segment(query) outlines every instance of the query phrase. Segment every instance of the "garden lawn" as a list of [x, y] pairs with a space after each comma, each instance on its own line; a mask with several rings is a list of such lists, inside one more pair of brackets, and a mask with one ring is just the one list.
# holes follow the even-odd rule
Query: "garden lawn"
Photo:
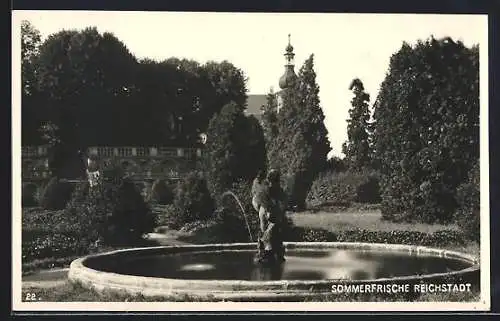
[[[406, 231], [426, 233], [434, 233], [438, 231], [446, 230], [459, 231], [459, 227], [455, 224], [434, 224], [412, 223], [396, 223], [382, 220], [380, 210], [369, 210], [354, 212], [350, 211], [334, 212], [319, 211], [317, 212], [310, 212], [288, 213], [289, 217], [297, 227], [313, 229], [319, 229], [334, 233], [339, 232], [359, 229], [371, 231], [380, 231], [384, 232], [397, 231]], [[466, 241], [464, 245], [454, 245], [444, 247], [447, 249], [470, 254], [479, 257], [480, 253], [479, 243], [471, 241]]]
[[342, 212], [327, 212], [321, 211], [313, 213], [309, 212], [292, 213], [288, 214], [296, 226], [302, 227], [323, 229], [332, 232], [336, 232], [345, 230], [362, 229], [377, 231], [388, 231], [399, 230], [414, 231], [426, 233], [432, 233], [437, 231], [446, 229], [455, 230], [459, 230], [458, 226], [453, 224], [446, 224], [448, 225], [438, 224], [408, 223], [395, 223], [382, 220], [380, 210], [365, 211], [353, 212], [348, 211]]

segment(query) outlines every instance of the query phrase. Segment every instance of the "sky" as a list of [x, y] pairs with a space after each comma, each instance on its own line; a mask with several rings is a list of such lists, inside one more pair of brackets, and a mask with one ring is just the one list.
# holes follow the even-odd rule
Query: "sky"
[[211, 60], [219, 61], [228, 60], [243, 71], [248, 79], [247, 86], [248, 94], [267, 94], [271, 88], [279, 90], [278, 81], [284, 70], [285, 59], [283, 55], [290, 35], [295, 54], [296, 73], [307, 58], [313, 53], [321, 103], [332, 149], [331, 155], [342, 157], [341, 146], [347, 138], [347, 121], [352, 95], [348, 88], [353, 78], [360, 78], [371, 97], [370, 106], [375, 100], [379, 87], [387, 72], [391, 55], [397, 52], [404, 41], [413, 45], [418, 39], [425, 40], [432, 36], [439, 38], [448, 36], [469, 46], [480, 44], [480, 56], [486, 55], [485, 49], [487, 40], [487, 15], [373, 14], [305, 13], [210, 13], [142, 12], [68, 11], [13, 11], [13, 38], [22, 20], [28, 20], [41, 32], [42, 40], [49, 35], [64, 29], [82, 29], [90, 26], [97, 27], [99, 32], [113, 32], [138, 59], [147, 58], [162, 60], [172, 57], [193, 59], [201, 63]]

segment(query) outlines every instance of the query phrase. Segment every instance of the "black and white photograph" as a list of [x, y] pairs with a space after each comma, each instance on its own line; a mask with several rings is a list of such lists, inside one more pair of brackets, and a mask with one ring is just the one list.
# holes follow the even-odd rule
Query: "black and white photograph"
[[12, 309], [16, 311], [484, 311], [490, 310], [490, 267], [488, 123], [488, 15], [473, 14], [409, 14], [193, 12], [14, 10], [12, 14]]

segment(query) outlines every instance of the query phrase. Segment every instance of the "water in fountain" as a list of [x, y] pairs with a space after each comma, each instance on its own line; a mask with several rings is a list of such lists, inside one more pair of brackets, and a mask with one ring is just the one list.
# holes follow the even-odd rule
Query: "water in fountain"
[[255, 253], [253, 249], [247, 247], [243, 250], [191, 251], [169, 254], [147, 255], [130, 258], [110, 258], [106, 260], [87, 262], [88, 267], [108, 272], [130, 275], [167, 278], [199, 280], [248, 280], [255, 281], [278, 280], [325, 280], [329, 279], [356, 280], [363, 280], [409, 276], [457, 271], [470, 267], [471, 264], [460, 259], [448, 258], [432, 255], [415, 255], [408, 252], [372, 251], [355, 249], [317, 248], [312, 247], [308, 249], [288, 249], [287, 254], [287, 261], [283, 264], [262, 265], [258, 264], [253, 264]]
[[250, 241], [254, 243], [253, 238], [250, 226], [244, 208], [241, 203], [237, 196], [231, 191], [226, 191], [226, 192], [222, 194], [222, 199], [223, 199], [228, 196], [232, 196], [237, 203], [240, 209], [246, 224], [249, 235]]

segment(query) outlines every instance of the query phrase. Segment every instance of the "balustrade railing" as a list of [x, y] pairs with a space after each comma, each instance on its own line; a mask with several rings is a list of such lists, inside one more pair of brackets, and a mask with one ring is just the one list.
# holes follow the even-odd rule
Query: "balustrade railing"
[[[189, 159], [195, 159], [201, 157], [202, 153], [201, 148], [184, 148], [162, 147], [130, 147], [126, 146], [112, 147], [104, 147], [98, 146], [96, 147], [89, 147], [87, 152], [90, 156], [105, 157], [169, 157]], [[46, 146], [24, 146], [22, 149], [22, 157], [30, 158], [37, 157], [44, 157], [48, 155], [48, 150]]]
[[[98, 158], [118, 157], [131, 158], [137, 157], [138, 161], [132, 161], [137, 164], [131, 168], [129, 174], [135, 179], [179, 179], [184, 176], [185, 171], [193, 166], [194, 162], [202, 156], [202, 151], [198, 148], [149, 147], [131, 147], [127, 146], [113, 147], [90, 147], [87, 151], [89, 156], [93, 156]], [[36, 180], [50, 177], [50, 171], [48, 171], [48, 150], [46, 146], [24, 146], [22, 149], [22, 156], [24, 159], [21, 173], [23, 180]], [[148, 158], [154, 158], [158, 159], [165, 158], [175, 158], [181, 160], [185, 160], [188, 162], [176, 162], [174, 167], [171, 165], [160, 165], [160, 171], [154, 168], [148, 169]], [[41, 163], [37, 160], [33, 162], [36, 159], [45, 159], [45, 162]]]
[[48, 154], [48, 148], [45, 146], [23, 146], [21, 149], [21, 153], [22, 157], [40, 157], [47, 156]]

